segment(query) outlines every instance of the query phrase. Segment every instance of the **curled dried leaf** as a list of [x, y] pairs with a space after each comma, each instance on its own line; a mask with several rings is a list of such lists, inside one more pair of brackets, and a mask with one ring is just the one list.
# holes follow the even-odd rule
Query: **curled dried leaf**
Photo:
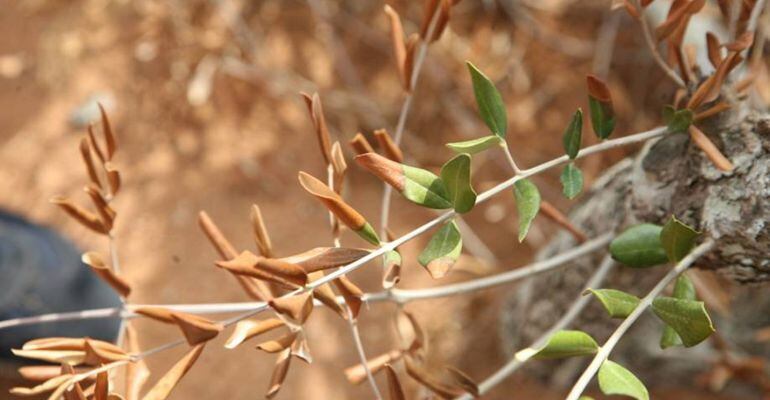
[[118, 192], [121, 185], [121, 180], [119, 171], [114, 166], [111, 162], [104, 163], [104, 168], [106, 173], [107, 179], [110, 188], [110, 192], [114, 197]]
[[375, 153], [367, 153], [355, 156], [355, 161], [361, 166], [379, 178], [393, 187], [400, 192], [404, 190], [405, 186], [405, 177], [402, 165]]
[[91, 154], [89, 140], [86, 138], [82, 138], [80, 144], [80, 152], [90, 180], [93, 184], [99, 188], [103, 188], [101, 183], [94, 164]]
[[[37, 382], [45, 382], [61, 375], [61, 369], [59, 366], [45, 365], [36, 365], [32, 366], [23, 366], [18, 368], [17, 371], [21, 378], [28, 381]], [[81, 368], [76, 369], [76, 373], [80, 373], [85, 370]]]
[[43, 361], [60, 364], [78, 365], [84, 363], [86, 356], [85, 350], [34, 350], [12, 349], [13, 354], [18, 357], [33, 359]]
[[92, 203], [97, 211], [104, 227], [109, 231], [111, 231], [113, 226], [114, 220], [116, 216], [116, 212], [111, 208], [97, 187], [89, 184], [84, 190], [92, 200]]
[[301, 330], [297, 333], [297, 337], [291, 345], [291, 352], [292, 356], [299, 358], [308, 364], [311, 364], [313, 360], [309, 347], [305, 332]]
[[346, 303], [349, 308], [354, 319], [356, 319], [359, 313], [362, 303], [363, 291], [353, 283], [345, 276], [341, 276], [341, 277], [333, 281], [335, 285], [345, 300]]
[[216, 337], [223, 328], [222, 324], [216, 323], [196, 315], [179, 312], [173, 312], [171, 315], [176, 325], [180, 328], [188, 343], [192, 346], [206, 342]]
[[256, 348], [260, 350], [264, 351], [268, 353], [276, 353], [282, 351], [286, 349], [290, 349], [290, 347], [295, 341], [297, 337], [297, 332], [291, 332], [276, 339], [267, 341], [262, 343], [258, 344]]
[[[347, 319], [347, 315], [337, 300], [337, 297], [333, 290], [329, 284], [325, 284], [317, 287], [313, 290], [313, 296], [344, 319]], [[310, 272], [308, 276], [310, 282], [320, 279], [325, 275], [323, 271]]]
[[452, 4], [451, 0], [441, 0], [440, 6], [440, 10], [437, 19], [435, 23], [434, 31], [430, 41], [433, 42], [438, 40], [441, 36], [445, 30], [447, 26], [450, 19], [451, 9]]
[[94, 389], [93, 400], [108, 400], [109, 392], [109, 380], [107, 371], [97, 374], [96, 381]]
[[34, 396], [52, 391], [58, 388], [69, 380], [73, 375], [69, 374], [61, 375], [61, 368], [53, 366], [56, 371], [57, 375], [36, 386], [30, 388], [24, 387], [15, 387], [10, 390], [10, 393], [17, 396]]
[[176, 323], [172, 316], [173, 312], [165, 308], [159, 307], [148, 307], [145, 306], [141, 307], [137, 307], [133, 308], [134, 312], [157, 321], [170, 324]]
[[253, 232], [256, 244], [261, 254], [266, 257], [272, 257], [273, 253], [271, 240], [267, 230], [259, 207], [254, 203], [251, 208], [250, 219], [252, 223]]
[[395, 142], [389, 134], [386, 129], [379, 129], [374, 131], [374, 135], [385, 154], [388, 158], [396, 162], [401, 163], [403, 160], [403, 153]]
[[318, 247], [308, 251], [279, 259], [285, 262], [295, 264], [299, 266], [308, 273], [326, 269], [339, 267], [353, 262], [369, 254], [371, 250], [355, 248], [329, 247]]
[[727, 159], [710, 139], [699, 129], [694, 125], [690, 125], [689, 130], [691, 140], [701, 149], [717, 168], [723, 171], [728, 172], [732, 171], [734, 168], [733, 164]]
[[722, 101], [705, 110], [694, 115], [693, 120], [695, 122], [708, 118], [727, 110], [733, 107], [729, 103]]
[[417, 46], [420, 42], [420, 36], [415, 33], [409, 36], [406, 42], [406, 57], [404, 63], [404, 80], [406, 84], [405, 90], [410, 93], [412, 89], [415, 58], [416, 58]]
[[446, 370], [452, 382], [452, 385], [460, 388], [474, 397], [479, 397], [480, 395], [479, 389], [477, 383], [465, 373], [454, 367], [448, 366]]
[[278, 357], [272, 374], [269, 388], [266, 396], [268, 399], [274, 397], [278, 393], [287, 374], [290, 364], [292, 352], [290, 348], [286, 348]]
[[402, 259], [400, 254], [396, 250], [386, 253], [383, 257], [384, 270], [382, 286], [386, 289], [392, 289], [400, 280]]
[[707, 32], [706, 36], [707, 48], [708, 57], [710, 62], [714, 68], [718, 68], [722, 60], [721, 45], [718, 38], [711, 32]]
[[734, 41], [725, 45], [726, 49], [729, 51], [740, 52], [748, 48], [753, 44], [754, 40], [754, 31], [745, 31]]
[[68, 199], [62, 196], [57, 196], [50, 200], [52, 203], [57, 205], [74, 219], [84, 226], [98, 233], [107, 234], [108, 230], [104, 225], [101, 219], [96, 215], [73, 203]]
[[95, 136], [94, 132], [94, 128], [92, 124], [89, 124], [87, 130], [87, 134], [90, 146], [94, 151], [94, 152], [99, 159], [102, 164], [105, 164], [107, 161], [101, 148]]
[[319, 94], [314, 92], [312, 96], [305, 93], [301, 93], [304, 99], [310, 115], [319, 143], [320, 148], [326, 164], [331, 164], [331, 147], [328, 128], [325, 119]]
[[[59, 337], [50, 337], [46, 338], [35, 339], [25, 343], [22, 348], [24, 350], [85, 350], [85, 338]], [[124, 351], [120, 347], [108, 342], [90, 339], [92, 343], [99, 347], [112, 352], [120, 352]]]
[[405, 78], [404, 71], [404, 62], [406, 58], [406, 52], [403, 29], [400, 17], [396, 11], [388, 5], [385, 5], [384, 10], [389, 20], [391, 31], [391, 40], [393, 47], [394, 56], [400, 77], [405, 88], [407, 88], [408, 82]]
[[102, 124], [102, 128], [103, 134], [105, 138], [106, 148], [106, 161], [111, 161], [117, 149], [117, 145], [115, 136], [112, 130], [111, 125], [108, 118], [106, 113], [102, 105], [98, 104], [101, 116]]
[[262, 270], [269, 275], [275, 276], [299, 286], [304, 286], [307, 282], [307, 274], [301, 266], [280, 259], [258, 258], [255, 267]]
[[263, 320], [254, 320], [250, 319], [239, 321], [236, 325], [230, 337], [225, 344], [225, 348], [229, 349], [233, 349], [245, 341], [261, 334], [285, 325], [280, 319], [274, 318]]
[[225, 269], [234, 274], [253, 277], [258, 279], [267, 280], [278, 282], [283, 282], [272, 275], [261, 269], [256, 268], [260, 258], [254, 254], [248, 251], [243, 251], [238, 256], [226, 261], [219, 261], [215, 262], [215, 266]]
[[408, 375], [439, 396], [445, 399], [451, 399], [463, 395], [463, 390], [453, 387], [442, 382], [437, 378], [430, 374], [429, 371], [419, 364], [410, 356], [406, 356], [404, 359], [406, 368]]
[[84, 346], [85, 356], [84, 363], [96, 366], [112, 362], [119, 361], [128, 360], [130, 357], [123, 349], [115, 350], [100, 345], [101, 342], [86, 338], [84, 341]]
[[[80, 384], [77, 380], [69, 383], [62, 394], [64, 400], [86, 400], [86, 397]], [[72, 366], [64, 363], [61, 367], [61, 371], [63, 375], [74, 375], [74, 370]]]
[[131, 291], [130, 285], [123, 279], [114, 272], [111, 268], [107, 266], [103, 258], [97, 252], [85, 252], [81, 258], [82, 262], [89, 266], [96, 275], [110, 286], [122, 297], [128, 297]]
[[420, 37], [427, 38], [428, 31], [432, 20], [441, 0], [424, 0], [424, 10], [420, 28]]
[[333, 189], [336, 193], [341, 194], [345, 176], [347, 168], [347, 165], [341, 146], [339, 142], [335, 141], [332, 147], [331, 153], [332, 155], [332, 166], [334, 173]]
[[312, 291], [307, 292], [287, 297], [275, 298], [269, 301], [269, 305], [277, 312], [281, 314], [289, 317], [293, 320], [301, 324], [305, 322], [313, 310], [313, 298]]
[[152, 388], [144, 397], [143, 400], [165, 400], [169, 396], [173, 389], [194, 364], [205, 347], [205, 342], [195, 346], [166, 373]]
[[[402, 358], [403, 352], [399, 350], [392, 350], [367, 360], [366, 364], [373, 375], [382, 370], [385, 366], [394, 362]], [[352, 384], [356, 385], [361, 383], [367, 378], [366, 369], [363, 364], [360, 363], [353, 366], [346, 368], [344, 372], [348, 381]]]
[[374, 151], [371, 145], [362, 133], [358, 132], [350, 141], [349, 144], [357, 155], [368, 153], [373, 153]]
[[406, 398], [401, 384], [395, 371], [390, 364], [386, 364], [385, 369], [387, 374], [389, 391], [389, 400], [406, 400]]

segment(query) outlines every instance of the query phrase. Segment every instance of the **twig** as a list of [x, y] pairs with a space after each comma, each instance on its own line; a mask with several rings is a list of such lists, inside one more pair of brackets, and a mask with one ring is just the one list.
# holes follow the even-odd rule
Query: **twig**
[[631, 314], [625, 319], [600, 349], [590, 364], [580, 377], [568, 395], [567, 400], [577, 400], [581, 395], [600, 367], [607, 358], [621, 338], [642, 314], [652, 303], [655, 298], [677, 277], [702, 256], [714, 248], [715, 243], [712, 239], [708, 239], [695, 248], [671, 270], [667, 274], [641, 301]]
[[[577, 299], [568, 310], [549, 330], [544, 333], [529, 346], [530, 349], [542, 347], [553, 334], [565, 328], [570, 325], [585, 307], [589, 304], [591, 297], [582, 295], [582, 290]], [[528, 359], [520, 357], [514, 356], [509, 362], [485, 380], [479, 384], [479, 393], [483, 395], [507, 378], [522, 366]], [[585, 285], [585, 289], [598, 287], [603, 281], [607, 275], [616, 264], [608, 254], [603, 260], [599, 267]], [[471, 396], [465, 395], [458, 400], [471, 400]]]
[[656, 62], [666, 75], [670, 78], [679, 86], [686, 89], [687, 87], [685, 83], [682, 79], [665, 61], [660, 54], [652, 36], [649, 24], [644, 15], [644, 9], [640, 4], [639, 0], [634, 0], [634, 5], [640, 12], [639, 20], [641, 25], [646, 44]]
[[553, 270], [562, 266], [574, 259], [602, 248], [610, 242], [613, 236], [610, 232], [569, 250], [542, 261], [499, 274], [458, 283], [423, 289], [394, 289], [389, 292], [385, 291], [366, 295], [363, 299], [368, 302], [373, 302], [385, 300], [391, 300], [397, 303], [405, 303], [411, 301], [450, 296], [486, 289], [512, 282], [520, 279]]

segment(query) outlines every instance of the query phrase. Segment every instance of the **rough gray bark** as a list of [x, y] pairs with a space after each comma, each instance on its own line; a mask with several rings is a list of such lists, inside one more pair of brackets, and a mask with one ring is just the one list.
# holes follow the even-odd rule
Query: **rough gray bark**
[[[664, 223], [672, 214], [718, 241], [718, 248], [698, 263], [697, 267], [714, 269], [738, 283], [762, 283], [770, 280], [770, 131], [770, 116], [746, 112], [744, 116], [734, 111], [699, 125], [735, 165], [734, 171], [727, 173], [717, 170], [686, 134], [672, 134], [646, 145], [634, 158], [622, 161], [604, 175], [571, 213], [571, 220], [591, 237], [610, 231], [620, 231], [639, 222]], [[502, 336], [506, 347], [512, 352], [530, 343], [557, 320], [572, 303], [604, 255], [597, 254], [574, 261], [574, 265], [555, 273], [531, 278], [507, 303], [502, 316]], [[644, 317], [610, 357], [625, 364], [645, 378], [658, 382], [670, 381], [674, 377], [691, 377], [692, 373], [707, 367], [709, 363], [696, 361], [714, 356], [709, 343], [685, 350], [670, 349], [663, 353], [658, 346], [662, 324], [653, 317]], [[717, 321], [717, 327], [731, 341], [756, 353], [758, 348], [743, 328], [770, 322], [770, 299], [765, 289], [745, 289], [733, 307], [742, 310], [731, 315], [731, 321]], [[642, 296], [665, 274], [666, 266], [641, 270], [618, 266], [608, 278], [603, 287], [620, 289]], [[587, 331], [600, 341], [606, 339], [619, 322], [610, 319], [599, 305], [594, 303], [584, 311], [573, 327]], [[577, 359], [561, 363], [538, 363], [530, 368], [556, 384], [571, 384], [587, 360]], [[573, 238], [566, 234], [560, 234], [539, 253], [538, 258], [545, 258], [574, 246]]]

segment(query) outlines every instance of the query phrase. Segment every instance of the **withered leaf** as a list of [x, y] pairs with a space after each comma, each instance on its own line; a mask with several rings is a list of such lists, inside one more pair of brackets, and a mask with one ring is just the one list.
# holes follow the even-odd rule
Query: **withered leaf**
[[339, 267], [353, 262], [369, 254], [371, 250], [356, 248], [318, 247], [302, 253], [278, 259], [285, 262], [298, 265], [308, 273], [326, 269]]
[[104, 167], [107, 177], [108, 183], [110, 187], [110, 192], [113, 196], [117, 194], [119, 190], [121, 185], [121, 181], [120, 174], [116, 167], [110, 162], [105, 162]]
[[439, 396], [445, 399], [451, 399], [462, 395], [464, 391], [446, 384], [430, 374], [424, 367], [416, 363], [416, 362], [411, 356], [407, 356], [404, 358], [406, 369], [408, 375]]
[[85, 357], [84, 362], [87, 364], [96, 366], [116, 361], [127, 360], [130, 358], [121, 348], [118, 352], [99, 345], [99, 342], [87, 338], [84, 345]]
[[230, 337], [225, 344], [225, 348], [233, 349], [245, 341], [261, 334], [285, 325], [280, 319], [274, 318], [263, 320], [256, 320], [250, 319], [239, 321], [236, 325]]
[[403, 162], [403, 153], [393, 139], [388, 133], [385, 129], [379, 129], [374, 131], [374, 135], [378, 142], [380, 146], [383, 150], [387, 158], [399, 163]]
[[723, 171], [728, 172], [732, 171], [734, 168], [733, 164], [727, 159], [710, 139], [699, 129], [694, 125], [690, 125], [689, 130], [691, 140], [701, 149], [717, 168]]
[[291, 319], [300, 323], [304, 323], [309, 316], [313, 309], [313, 300], [312, 291], [307, 292], [287, 297], [275, 298], [269, 301], [269, 305], [276, 311], [291, 318]]
[[195, 346], [166, 373], [143, 398], [143, 400], [164, 400], [169, 396], [173, 389], [194, 364], [205, 347], [205, 342]]
[[80, 143], [80, 152], [90, 180], [93, 184], [99, 188], [102, 188], [102, 184], [96, 171], [96, 168], [91, 155], [89, 139], [83, 138]]
[[271, 378], [270, 385], [266, 397], [269, 399], [276, 395], [280, 389], [289, 369], [291, 358], [291, 349], [287, 347], [278, 357]]
[[353, 319], [356, 319], [360, 311], [362, 303], [363, 291], [353, 283], [345, 276], [341, 276], [341, 277], [333, 281], [338, 290], [339, 290], [351, 312]]
[[102, 130], [105, 137], [106, 149], [106, 161], [111, 161], [117, 149], [117, 145], [115, 136], [112, 130], [110, 122], [104, 109], [101, 104], [98, 104], [101, 116], [102, 124]]
[[24, 387], [15, 387], [10, 390], [11, 394], [19, 396], [32, 396], [52, 391], [60, 386], [70, 379], [73, 375], [69, 374], [61, 375], [59, 367], [54, 367], [57, 371], [57, 375], [36, 386], [30, 388]]
[[734, 41], [725, 45], [725, 46], [728, 51], [732, 51], [739, 52], [744, 50], [748, 48], [753, 44], [754, 38], [754, 31], [745, 31]]
[[261, 254], [266, 257], [272, 257], [273, 253], [271, 240], [267, 230], [259, 207], [254, 203], [251, 208], [250, 219], [252, 223], [253, 232], [256, 244]]
[[291, 352], [292, 356], [299, 358], [308, 364], [312, 363], [313, 359], [311, 354], [306, 336], [304, 331], [299, 331], [294, 341], [291, 345]]
[[718, 67], [722, 60], [721, 47], [720, 43], [717, 37], [712, 32], [707, 32], [706, 37], [708, 56], [710, 62], [714, 68], [718, 68]]
[[312, 95], [301, 93], [304, 99], [310, 115], [319, 143], [320, 148], [327, 165], [331, 163], [331, 147], [328, 129], [323, 112], [320, 96], [316, 92]]
[[19, 357], [33, 359], [55, 363], [64, 363], [72, 365], [78, 365], [84, 363], [86, 355], [84, 350], [35, 350], [11, 349], [13, 354]]
[[257, 349], [264, 351], [268, 353], [276, 353], [286, 349], [290, 347], [297, 337], [297, 332], [290, 332], [276, 339], [264, 342], [257, 345]]
[[223, 328], [221, 324], [215, 323], [199, 316], [180, 312], [172, 312], [171, 316], [176, 324], [180, 328], [188, 343], [192, 346], [208, 341], [216, 337]]
[[[37, 382], [44, 382], [61, 375], [61, 369], [59, 366], [47, 365], [36, 365], [32, 366], [23, 366], [18, 368], [17, 371], [21, 378], [28, 381]], [[80, 373], [84, 371], [83, 367], [76, 369], [76, 373]]]
[[353, 149], [357, 155], [368, 153], [373, 153], [374, 151], [372, 147], [367, 140], [364, 135], [360, 132], [359, 132], [350, 140], [349, 144]]
[[[86, 400], [86, 397], [81, 386], [79, 382], [75, 381], [70, 383], [63, 393], [62, 393], [64, 400]], [[72, 366], [68, 364], [62, 364], [61, 371], [63, 375], [74, 375], [74, 370]]]
[[391, 39], [394, 55], [400, 78], [405, 88], [408, 86], [408, 82], [405, 78], [404, 71], [404, 64], [406, 57], [406, 50], [404, 40], [404, 33], [400, 17], [396, 11], [388, 5], [385, 5], [384, 10], [389, 19], [391, 31]]
[[269, 275], [273, 275], [299, 286], [304, 286], [307, 282], [307, 274], [302, 267], [296, 264], [288, 262], [284, 260], [265, 258], [258, 258], [256, 262], [256, 268], [263, 270]]
[[84, 226], [100, 234], [105, 234], [109, 231], [103, 224], [100, 218], [93, 213], [73, 203], [68, 199], [62, 196], [56, 196], [50, 200], [52, 203], [57, 205], [69, 215]]
[[[313, 291], [313, 296], [337, 314], [344, 319], [348, 319], [345, 311], [337, 301], [337, 297], [333, 290], [329, 284], [325, 284], [315, 288]], [[323, 271], [317, 271], [315, 272], [311, 272], [308, 276], [310, 283], [325, 276]]]
[[148, 307], [145, 306], [141, 307], [136, 307], [132, 310], [136, 313], [152, 319], [158, 321], [171, 324], [175, 323], [175, 322], [172, 316], [172, 311], [165, 308], [159, 307]]
[[109, 205], [97, 187], [93, 185], [89, 185], [84, 188], [84, 190], [88, 195], [92, 201], [92, 203], [100, 218], [105, 229], [109, 231], [112, 229], [114, 220], [117, 214]]
[[116, 274], [111, 268], [107, 266], [103, 258], [97, 252], [85, 252], [81, 258], [82, 262], [89, 266], [95, 274], [109, 285], [122, 297], [128, 297], [131, 291], [130, 285], [126, 281]]
[[474, 397], [479, 397], [480, 394], [478, 386], [475, 381], [466, 374], [458, 369], [449, 365], [446, 369], [447, 372], [452, 381], [452, 385], [456, 386], [460, 388], [470, 394]]
[[108, 400], [109, 392], [109, 380], [107, 371], [103, 371], [97, 375], [96, 380], [94, 391], [93, 400]]
[[[367, 360], [367, 365], [372, 374], [375, 374], [382, 370], [385, 366], [398, 360], [403, 356], [403, 352], [399, 350], [392, 350]], [[353, 366], [346, 368], [344, 372], [348, 381], [352, 384], [356, 385], [362, 383], [367, 377], [366, 370], [363, 364], [360, 363]]]
[[390, 364], [386, 364], [385, 369], [387, 374], [389, 391], [389, 400], [406, 400], [401, 384], [396, 373]]

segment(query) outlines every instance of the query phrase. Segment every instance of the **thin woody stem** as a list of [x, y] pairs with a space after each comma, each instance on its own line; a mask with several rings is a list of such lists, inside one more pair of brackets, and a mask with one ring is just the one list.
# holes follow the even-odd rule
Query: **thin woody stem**
[[599, 350], [590, 364], [583, 373], [573, 387], [566, 400], [578, 400], [585, 389], [606, 359], [623, 336], [628, 330], [652, 303], [655, 298], [676, 278], [687, 269], [702, 256], [712, 250], [716, 244], [712, 239], [707, 239], [706, 241], [695, 248], [672, 269], [663, 278], [641, 301], [631, 314], [625, 319]]
[[[563, 316], [548, 330], [539, 336], [528, 348], [541, 348], [553, 334], [569, 326], [589, 303], [591, 298], [583, 295], [581, 291], [576, 300]], [[479, 394], [485, 394], [520, 368], [528, 359], [514, 356], [511, 360], [484, 381], [479, 384]], [[585, 289], [596, 288], [602, 283], [607, 275], [616, 264], [608, 254], [603, 260], [599, 267], [585, 285]], [[467, 395], [460, 396], [459, 400], [470, 400], [473, 398]]]
[[634, 5], [640, 13], [639, 19], [644, 36], [645, 42], [655, 61], [667, 76], [679, 86], [686, 89], [687, 87], [685, 83], [682, 79], [665, 61], [660, 54], [653, 38], [649, 24], [644, 15], [645, 10], [640, 4], [639, 0], [634, 0]]

